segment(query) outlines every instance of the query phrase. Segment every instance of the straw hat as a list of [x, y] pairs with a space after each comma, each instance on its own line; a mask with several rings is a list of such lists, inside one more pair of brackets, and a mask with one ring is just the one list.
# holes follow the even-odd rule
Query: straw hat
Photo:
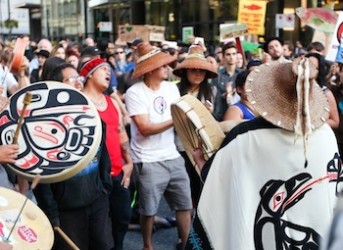
[[184, 60], [173, 70], [173, 73], [177, 76], [181, 77], [182, 75], [183, 70], [188, 69], [199, 69], [206, 70], [208, 74], [206, 74], [208, 78], [216, 78], [217, 76], [217, 70], [213, 64], [206, 60], [203, 49], [201, 46], [196, 45], [192, 45], [189, 49], [188, 53]]
[[158, 48], [151, 46], [150, 43], [146, 42], [142, 42], [138, 44], [137, 48], [139, 57], [136, 63], [136, 64], [132, 77], [132, 79], [136, 79], [146, 74], [147, 73], [159, 68], [163, 66], [171, 63], [177, 59], [168, 54], [163, 52]]
[[246, 90], [249, 101], [257, 112], [268, 121], [279, 127], [296, 133], [297, 134], [307, 136], [312, 130], [317, 128], [325, 123], [329, 115], [329, 104], [324, 93], [315, 80], [318, 72], [307, 58], [297, 58], [294, 62], [286, 63], [273, 62], [261, 65], [249, 74], [246, 81]]

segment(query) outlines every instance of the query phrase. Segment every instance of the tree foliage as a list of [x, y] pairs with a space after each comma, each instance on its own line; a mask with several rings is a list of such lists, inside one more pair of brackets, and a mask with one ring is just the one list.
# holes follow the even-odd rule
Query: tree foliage
[[4, 22], [4, 27], [10, 30], [14, 28], [18, 28], [18, 21], [14, 19], [6, 19]]

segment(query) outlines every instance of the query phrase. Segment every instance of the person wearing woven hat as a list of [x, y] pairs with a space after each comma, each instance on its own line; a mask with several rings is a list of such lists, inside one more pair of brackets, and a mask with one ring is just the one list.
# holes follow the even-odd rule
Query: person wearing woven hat
[[208, 82], [208, 79], [215, 78], [217, 77], [217, 69], [213, 65], [213, 64], [206, 60], [202, 47], [197, 45], [192, 45], [189, 49], [188, 55], [186, 57], [173, 71], [173, 73], [181, 78], [178, 85], [180, 92], [181, 96], [186, 94], [190, 94], [196, 96], [205, 106], [211, 113], [213, 110], [214, 97], [213, 94], [212, 89]]
[[198, 165], [203, 166], [202, 176], [205, 181], [195, 218], [186, 249], [200, 248], [205, 249], [285, 249], [319, 249], [320, 242], [330, 224], [338, 194], [342, 188], [340, 184], [342, 176], [341, 163], [334, 133], [326, 122], [329, 114], [329, 104], [322, 90], [315, 81], [318, 72], [307, 58], [300, 58], [291, 63], [282, 63], [275, 62], [261, 65], [247, 76], [246, 87], [248, 100], [260, 116], [255, 119], [239, 124], [229, 132], [218, 151], [205, 163], [197, 148], [193, 154]]
[[102, 120], [106, 124], [105, 134], [106, 132], [105, 143], [109, 155], [109, 159], [111, 166], [111, 170], [112, 188], [109, 196], [110, 206], [110, 213], [112, 221], [112, 233], [115, 246], [114, 249], [117, 250], [123, 249], [124, 238], [127, 231], [130, 219], [131, 209], [130, 205], [131, 201], [128, 187], [129, 187], [133, 165], [130, 153], [129, 141], [125, 129], [119, 107], [116, 100], [102, 93], [109, 87], [110, 75], [110, 66], [105, 60], [98, 58], [94, 58], [83, 64], [81, 68], [80, 75], [86, 79], [84, 86], [84, 94], [89, 97], [95, 105]]
[[[202, 102], [209, 112], [213, 113], [214, 107], [214, 95], [211, 87], [207, 79], [217, 78], [217, 70], [213, 64], [206, 59], [204, 55], [204, 51], [202, 47], [198, 45], [190, 45], [188, 53], [185, 58], [173, 71], [176, 76], [180, 77], [180, 81], [178, 84], [179, 91], [181, 96], [188, 94], [190, 94], [198, 98]], [[193, 202], [196, 207], [196, 202], [199, 198], [200, 193], [200, 189], [202, 185], [196, 171], [192, 164], [189, 160], [184, 149], [177, 144], [181, 155], [185, 158], [186, 168], [190, 178], [192, 195]]]
[[131, 126], [131, 147], [135, 174], [138, 178], [139, 200], [144, 249], [153, 249], [152, 237], [152, 233], [154, 221], [162, 195], [164, 194], [171, 208], [176, 211], [176, 217], [178, 229], [181, 239], [181, 244], [185, 245], [190, 227], [192, 206], [189, 179], [184, 165], [184, 161], [177, 150], [174, 141], [174, 133], [170, 107], [172, 102], [176, 101], [180, 96], [179, 92], [176, 85], [170, 82], [165, 81], [168, 75], [167, 65], [173, 62], [175, 58], [150, 45], [148, 42], [138, 44], [137, 49], [139, 57], [133, 75], [133, 79], [142, 77], [142, 81], [135, 84], [128, 89], [125, 96], [125, 102], [132, 121]]

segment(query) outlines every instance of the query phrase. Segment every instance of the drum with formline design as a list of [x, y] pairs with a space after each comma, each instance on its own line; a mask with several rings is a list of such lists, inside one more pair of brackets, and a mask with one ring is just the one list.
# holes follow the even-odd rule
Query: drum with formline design
[[[7, 165], [17, 174], [29, 180], [33, 179], [36, 174], [41, 174], [40, 183], [49, 183], [63, 181], [73, 176], [85, 168], [95, 156], [99, 148], [102, 135], [102, 127], [100, 118], [95, 107], [89, 99], [81, 92], [63, 83], [50, 81], [46, 82], [40, 82], [33, 84], [21, 89], [10, 97], [8, 106], [0, 115], [0, 144], [12, 144], [14, 133], [18, 125], [18, 121], [23, 110], [23, 124], [20, 130], [18, 141], [20, 150], [16, 163]], [[23, 100], [26, 92], [32, 93], [32, 100], [24, 110], [23, 107]]]
[[[44, 250], [48, 250], [52, 248], [54, 240], [54, 233], [50, 222], [42, 210], [30, 200], [26, 200], [26, 197], [19, 193], [12, 190], [0, 187], [0, 241], [6, 242], [11, 245], [12, 245], [14, 250], [38, 250], [36, 249]], [[24, 203], [26, 203], [19, 217], [18, 216]], [[12, 232], [9, 238], [8, 237], [11, 231]]]

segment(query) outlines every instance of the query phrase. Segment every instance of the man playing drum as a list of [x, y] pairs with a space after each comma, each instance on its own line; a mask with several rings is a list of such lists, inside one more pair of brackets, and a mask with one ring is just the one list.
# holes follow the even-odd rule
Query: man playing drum
[[153, 249], [152, 240], [152, 234], [154, 218], [157, 212], [159, 203], [164, 194], [172, 209], [176, 210], [176, 217], [178, 229], [181, 240], [180, 244], [185, 245], [191, 221], [191, 212], [192, 207], [189, 180], [184, 164], [184, 160], [177, 151], [174, 141], [174, 133], [170, 107], [172, 102], [177, 100], [180, 96], [177, 86], [169, 82], [163, 80], [168, 77], [168, 72], [167, 65], [174, 61], [175, 58], [153, 47], [148, 42], [142, 42], [137, 46], [139, 58], [132, 77], [136, 79], [143, 76], [143, 81], [136, 83], [126, 92], [125, 101], [129, 114], [133, 121], [131, 125], [131, 147], [135, 173], [138, 177], [139, 199], [142, 231], [145, 250], [149, 250]]
[[[113, 247], [109, 214], [109, 209], [108, 196], [111, 189], [111, 182], [109, 174], [110, 170], [110, 165], [108, 161], [108, 155], [107, 150], [104, 144], [104, 137], [102, 141], [95, 157], [86, 168], [73, 177], [64, 181], [52, 184], [39, 184], [34, 191], [39, 205], [46, 214], [54, 227], [59, 226], [72, 241], [81, 249], [99, 249], [108, 250]], [[80, 90], [83, 86], [84, 77], [80, 77], [74, 66], [65, 63], [56, 67], [51, 74], [51, 80], [62, 82]], [[57, 234], [54, 249], [69, 249], [65, 241]]]

